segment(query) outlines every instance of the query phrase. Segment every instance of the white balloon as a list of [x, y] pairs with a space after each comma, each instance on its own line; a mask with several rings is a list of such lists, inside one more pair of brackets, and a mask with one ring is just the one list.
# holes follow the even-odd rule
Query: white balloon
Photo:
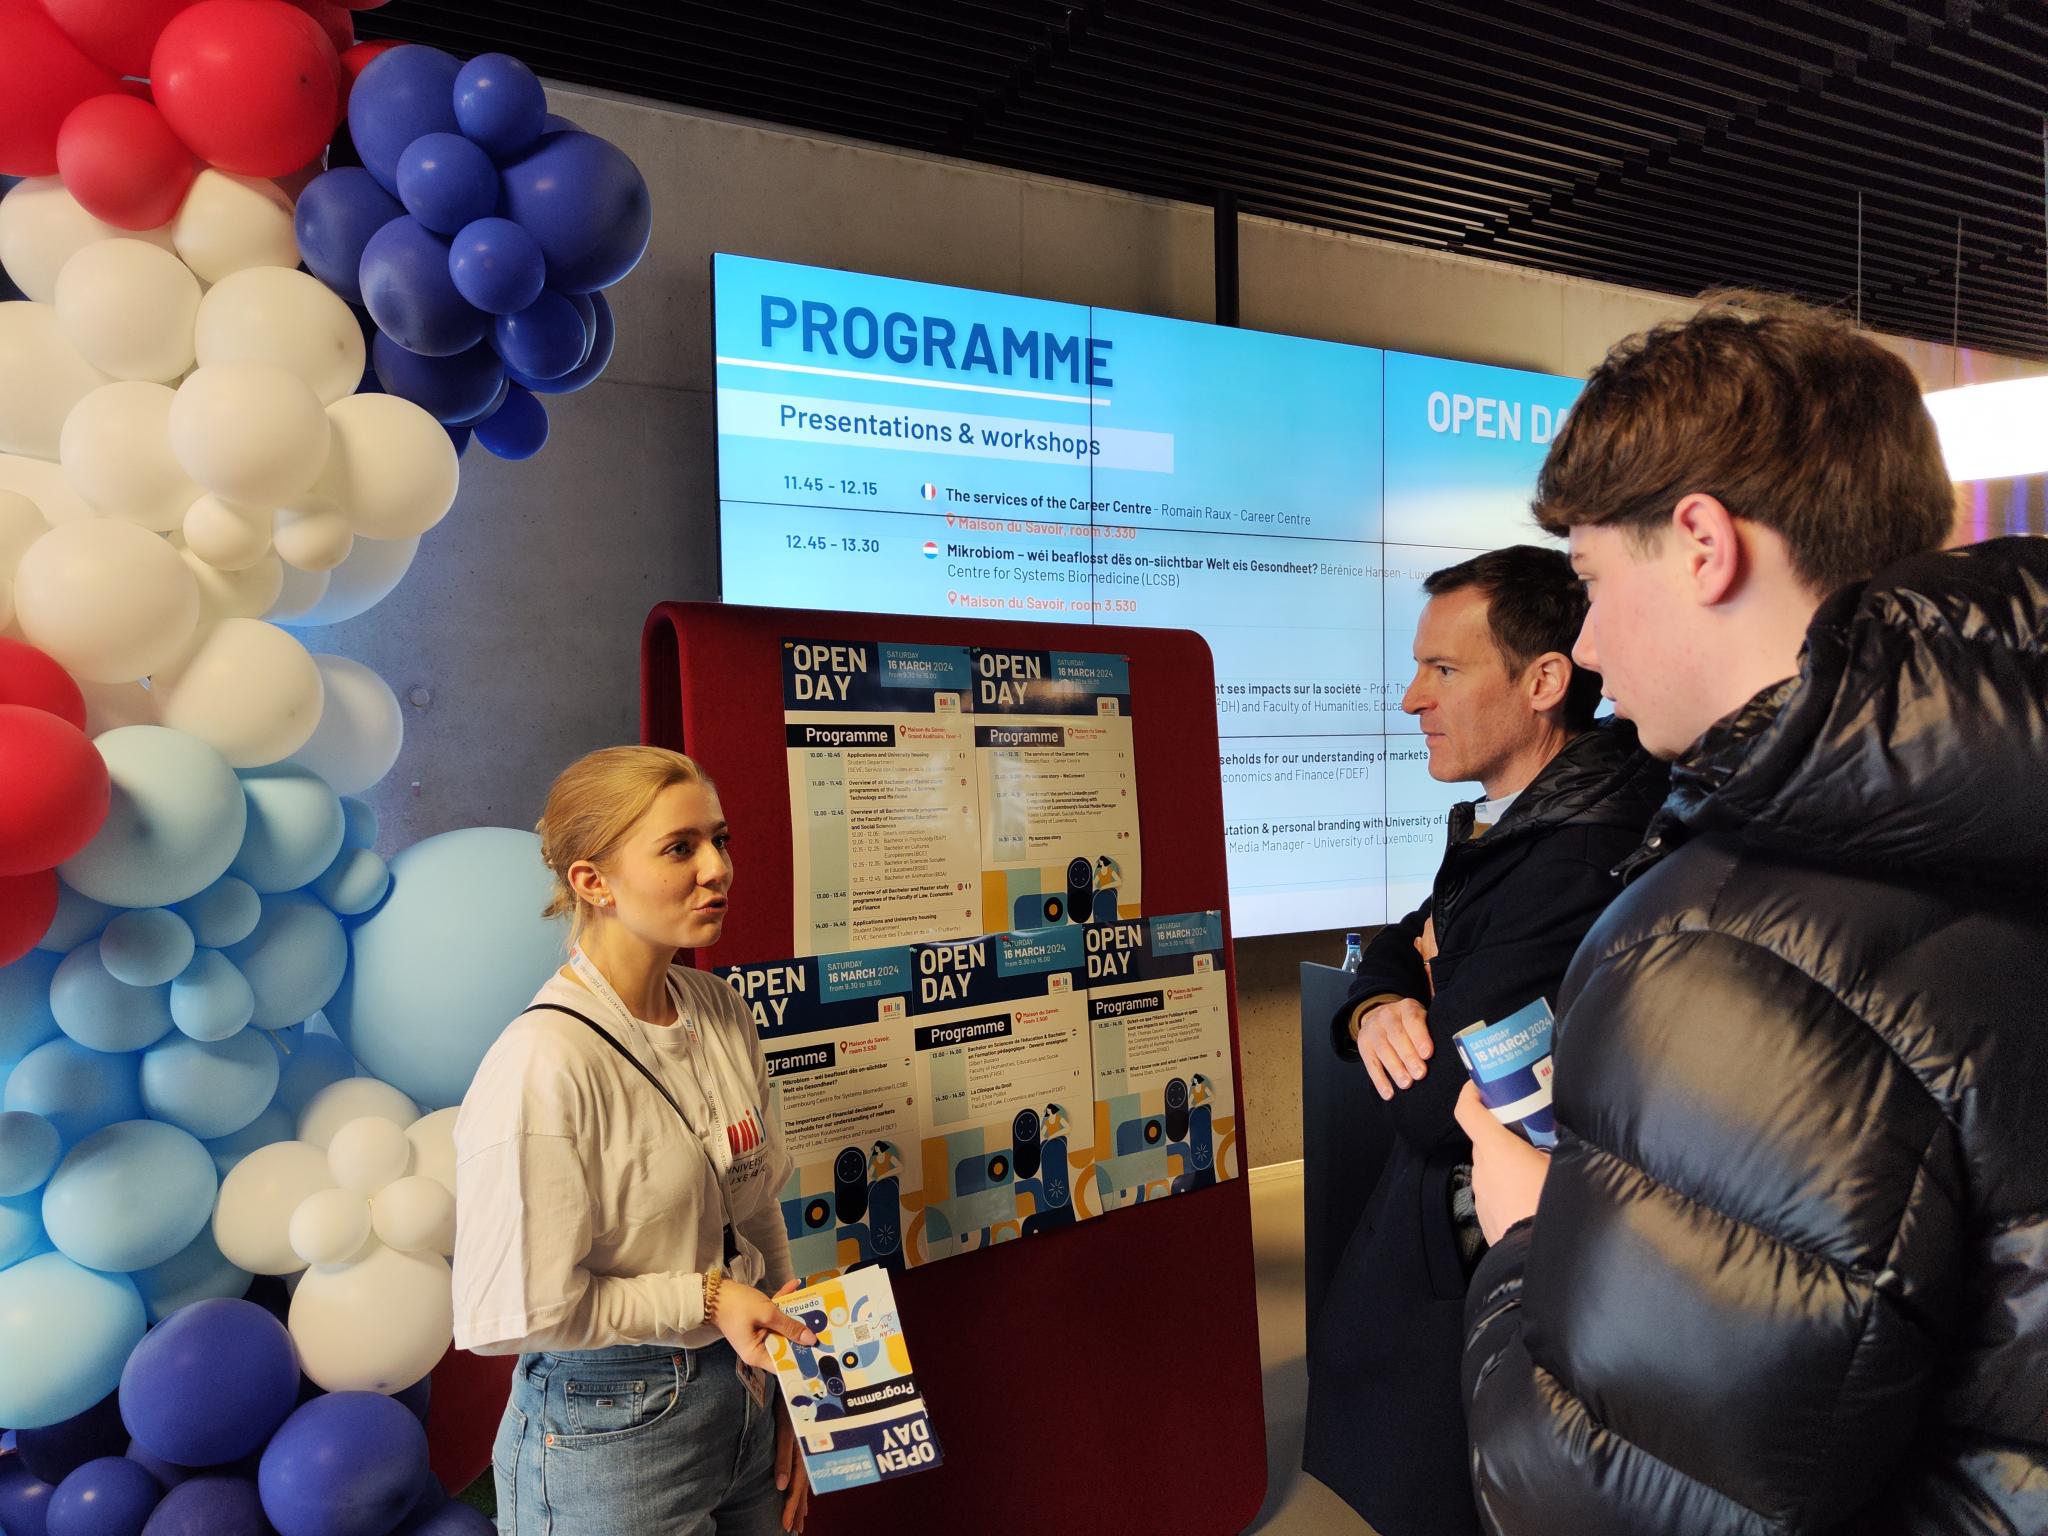
[[0, 302], [0, 451], [50, 460], [58, 459], [62, 422], [84, 395], [110, 381], [108, 375], [90, 364], [65, 335], [52, 306], [19, 301]]
[[309, 1270], [293, 1296], [288, 1323], [305, 1374], [326, 1391], [399, 1392], [428, 1374], [453, 1340], [452, 1276], [447, 1260], [434, 1253], [404, 1253], [377, 1242], [356, 1262], [342, 1267]]
[[288, 1239], [296, 1256], [313, 1266], [334, 1266], [346, 1264], [361, 1254], [372, 1234], [372, 1214], [370, 1204], [362, 1194], [343, 1187], [315, 1191], [299, 1203], [288, 1222]]
[[300, 258], [295, 236], [291, 201], [273, 182], [206, 168], [199, 173], [169, 228], [177, 255], [206, 283], [219, 283], [234, 272], [253, 267], [296, 268]]
[[342, 1125], [364, 1117], [378, 1117], [406, 1128], [419, 1118], [418, 1107], [401, 1091], [375, 1078], [353, 1077], [330, 1084], [309, 1100], [297, 1126], [299, 1139], [325, 1151]]
[[388, 1247], [404, 1252], [428, 1250], [447, 1256], [452, 1255], [455, 1224], [455, 1201], [449, 1190], [433, 1178], [415, 1175], [393, 1181], [373, 1195], [370, 1206], [375, 1234]]
[[324, 407], [356, 391], [362, 379], [367, 357], [362, 331], [353, 313], [335, 292], [305, 272], [278, 267], [252, 267], [230, 274], [208, 292], [198, 308], [195, 339], [197, 359], [202, 366], [225, 362], [263, 362], [286, 368], [313, 389]]
[[337, 1127], [328, 1149], [330, 1172], [338, 1184], [366, 1198], [393, 1181], [408, 1175], [411, 1149], [403, 1127], [389, 1119], [368, 1114]]
[[319, 604], [328, 587], [330, 576], [329, 572], [306, 572], [291, 566], [284, 566], [281, 593], [264, 617], [274, 623], [300, 623], [300, 616]]
[[355, 540], [348, 520], [335, 504], [311, 494], [292, 507], [279, 507], [274, 520], [274, 545], [281, 558], [297, 568], [310, 571], [330, 571], [345, 561]]
[[412, 1167], [415, 1176], [427, 1177], [439, 1182], [452, 1197], [455, 1192], [455, 1166], [454, 1129], [460, 1106], [452, 1106], [423, 1116], [407, 1127], [406, 1134], [413, 1147]]
[[45, 522], [51, 526], [73, 521], [90, 520], [98, 515], [71, 484], [59, 463], [16, 454], [0, 453], [0, 488], [26, 497], [38, 507]]
[[161, 725], [161, 717], [155, 696], [140, 681], [108, 684], [80, 682], [79, 687], [86, 703], [87, 719], [85, 734], [94, 738], [109, 730], [129, 725]]
[[161, 704], [164, 725], [206, 741], [234, 768], [252, 768], [280, 761], [302, 746], [317, 726], [322, 704], [320, 674], [301, 643], [285, 631], [255, 618], [227, 617], [201, 630], [194, 644], [174, 662], [152, 675], [151, 687]]
[[193, 330], [200, 303], [199, 281], [177, 256], [147, 242], [123, 238], [98, 242], [84, 247], [67, 262], [57, 281], [55, 312], [65, 336], [87, 362], [114, 378], [163, 382], [177, 379], [193, 365]]
[[120, 683], [147, 676], [176, 657], [192, 638], [200, 616], [199, 587], [177, 551], [158, 534], [122, 520], [96, 518], [67, 524], [47, 530], [23, 555], [15, 574], [14, 605], [24, 636], [81, 681]]
[[299, 1206], [309, 1195], [333, 1187], [324, 1150], [301, 1141], [282, 1141], [258, 1149], [240, 1160], [221, 1182], [212, 1229], [217, 1243], [227, 1260], [255, 1274], [286, 1275], [305, 1267], [290, 1243], [290, 1221]]
[[306, 491], [320, 475], [329, 453], [330, 428], [316, 396], [299, 377], [272, 364], [224, 363], [197, 368], [178, 388], [169, 421], [171, 447], [187, 474], [209, 492], [247, 505], [273, 507], [290, 502]]
[[11, 624], [13, 616], [12, 593], [13, 579], [22, 555], [49, 527], [35, 501], [15, 491], [0, 489], [0, 630]]
[[207, 562], [188, 546], [179, 552], [198, 583], [201, 607], [201, 627], [229, 618], [262, 619], [278, 599], [284, 582], [284, 568], [275, 555], [265, 554], [241, 570], [225, 570]]
[[357, 537], [348, 558], [332, 572], [325, 593], [303, 611], [287, 620], [293, 627], [313, 627], [341, 623], [359, 616], [388, 596], [409, 569], [419, 547], [419, 536], [394, 540]]
[[340, 795], [358, 795], [380, 781], [394, 764], [403, 741], [403, 717], [399, 702], [388, 684], [372, 669], [349, 658], [331, 655], [313, 656], [324, 686], [321, 722], [310, 739], [293, 756], [293, 760], [314, 771]]
[[221, 571], [238, 571], [256, 564], [272, 547], [272, 514], [266, 509], [248, 507], [205, 493], [189, 504], [181, 521], [181, 530], [189, 550], [207, 564]]
[[326, 412], [333, 425], [333, 450], [316, 492], [340, 506], [358, 534], [372, 538], [399, 539], [423, 533], [440, 521], [453, 504], [458, 482], [458, 462], [454, 446], [441, 424], [415, 403], [390, 394], [355, 394], [334, 404]]
[[191, 503], [201, 495], [200, 488], [186, 475], [170, 451], [168, 423], [175, 392], [159, 383], [123, 380], [100, 387], [84, 397], [67, 416], [60, 440], [61, 461], [67, 478], [93, 508], [104, 515], [124, 518], [160, 533], [180, 526]]
[[57, 276], [70, 257], [89, 243], [118, 238], [139, 239], [169, 250], [172, 243], [168, 227], [142, 232], [129, 231], [104, 223], [86, 211], [67, 190], [58, 176], [22, 180], [0, 200], [0, 264], [29, 300], [47, 304], [54, 301]]

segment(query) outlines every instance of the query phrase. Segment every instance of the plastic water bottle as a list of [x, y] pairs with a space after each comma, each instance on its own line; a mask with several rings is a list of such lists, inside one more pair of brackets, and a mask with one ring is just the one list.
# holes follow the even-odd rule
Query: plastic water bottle
[[1341, 968], [1346, 973], [1356, 972], [1362, 964], [1361, 935], [1357, 932], [1347, 932], [1345, 953]]

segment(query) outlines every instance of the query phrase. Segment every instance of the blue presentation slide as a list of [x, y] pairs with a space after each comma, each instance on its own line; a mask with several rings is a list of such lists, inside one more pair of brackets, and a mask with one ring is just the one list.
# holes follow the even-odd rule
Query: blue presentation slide
[[1255, 934], [1374, 924], [1402, 914], [1425, 896], [1441, 850], [1445, 810], [1478, 786], [1436, 784], [1400, 699], [1412, 673], [1411, 643], [1426, 574], [1488, 548], [1540, 538], [1527, 513], [1536, 472], [1580, 385], [1572, 379], [1320, 341], [721, 254], [714, 259], [722, 590], [729, 603], [1194, 628], [1215, 654], [1234, 931]]

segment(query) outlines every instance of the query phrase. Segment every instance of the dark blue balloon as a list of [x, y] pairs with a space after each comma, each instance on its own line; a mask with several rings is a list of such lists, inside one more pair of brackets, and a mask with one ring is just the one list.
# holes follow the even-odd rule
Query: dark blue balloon
[[123, 1368], [120, 1392], [121, 1413], [136, 1441], [153, 1455], [183, 1466], [210, 1468], [256, 1452], [294, 1409], [299, 1375], [290, 1334], [267, 1310], [251, 1301], [216, 1298], [181, 1307], [143, 1337]]
[[347, 125], [363, 164], [387, 192], [398, 195], [397, 169], [401, 155], [414, 140], [428, 133], [459, 132], [451, 98], [460, 66], [452, 56], [431, 47], [409, 45], [389, 50], [372, 60], [357, 79], [349, 96]]
[[16, 1448], [27, 1469], [38, 1479], [54, 1486], [63, 1482], [75, 1469], [93, 1460], [123, 1454], [128, 1438], [116, 1391], [74, 1417], [49, 1426], [19, 1431]]
[[475, 307], [493, 315], [514, 314], [532, 304], [544, 288], [546, 273], [545, 258], [537, 242], [522, 227], [504, 218], [486, 217], [468, 224], [455, 235], [450, 254], [450, 275], [458, 292]]
[[50, 1485], [34, 1477], [17, 1454], [0, 1455], [0, 1530], [11, 1536], [46, 1536], [46, 1518], [49, 1502], [54, 1490]]
[[359, 269], [364, 300], [376, 324], [407, 350], [427, 356], [449, 356], [467, 350], [483, 338], [490, 318], [463, 299], [453, 284], [449, 269], [449, 243], [408, 215], [385, 224], [367, 243]]
[[47, 1516], [47, 1536], [140, 1536], [149, 1517], [166, 1492], [163, 1486], [147, 1469], [123, 1456], [94, 1459], [75, 1470], [58, 1486], [50, 1499]]
[[515, 461], [531, 458], [545, 445], [549, 431], [549, 420], [544, 406], [528, 389], [513, 385], [502, 408], [478, 424], [475, 429], [477, 439], [486, 449], [499, 458]]
[[299, 198], [294, 216], [297, 241], [306, 267], [316, 278], [354, 304], [361, 301], [359, 270], [364, 247], [383, 225], [401, 216], [405, 210], [360, 166], [326, 171], [309, 183]]
[[495, 323], [493, 341], [500, 358], [520, 375], [540, 379], [556, 379], [576, 368], [582, 360], [589, 340], [576, 306], [561, 294], [545, 290], [531, 306], [513, 315], [499, 316]]
[[427, 134], [413, 141], [401, 155], [397, 174], [400, 199], [413, 215], [435, 233], [452, 236], [467, 225], [492, 213], [499, 200], [499, 175], [488, 154], [459, 133]]
[[528, 148], [544, 129], [548, 117], [544, 89], [530, 68], [508, 54], [496, 53], [476, 56], [463, 66], [456, 79], [453, 101], [455, 115], [461, 131], [498, 160], [509, 158]]
[[424, 1427], [403, 1405], [380, 1393], [336, 1391], [312, 1400], [297, 1410], [272, 1439], [262, 1458], [259, 1482], [264, 1512], [283, 1536], [382, 1536], [410, 1509], [428, 1467], [428, 1447]]
[[615, 343], [615, 326], [608, 302], [601, 293], [590, 295], [595, 307], [596, 316], [593, 341], [589, 352], [582, 363], [565, 375], [549, 380], [537, 379], [509, 366], [507, 371], [513, 382], [540, 394], [563, 394], [577, 391], [594, 381], [611, 359]]
[[504, 212], [534, 236], [547, 258], [549, 287], [565, 292], [591, 292], [615, 283], [632, 269], [646, 249], [651, 229], [651, 205], [646, 183], [629, 157], [604, 139], [578, 131], [546, 135], [532, 150], [503, 168]]
[[193, 1478], [168, 1491], [143, 1528], [143, 1536], [273, 1536], [256, 1485], [245, 1478], [204, 1476]]
[[424, 356], [408, 351], [388, 335], [380, 334], [372, 346], [372, 362], [385, 392], [413, 401], [443, 423], [471, 420], [488, 408], [505, 379], [503, 364], [489, 345], [481, 342], [463, 352], [447, 357]]

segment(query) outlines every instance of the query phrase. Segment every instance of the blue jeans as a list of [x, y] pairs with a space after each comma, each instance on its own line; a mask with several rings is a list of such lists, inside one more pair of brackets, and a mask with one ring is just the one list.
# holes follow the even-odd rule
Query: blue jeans
[[723, 1341], [698, 1350], [626, 1346], [586, 1352], [525, 1354], [520, 1358], [492, 1454], [501, 1536], [761, 1536], [780, 1531], [783, 1496], [774, 1486], [774, 1408], [757, 1406], [739, 1379], [732, 1347]]

